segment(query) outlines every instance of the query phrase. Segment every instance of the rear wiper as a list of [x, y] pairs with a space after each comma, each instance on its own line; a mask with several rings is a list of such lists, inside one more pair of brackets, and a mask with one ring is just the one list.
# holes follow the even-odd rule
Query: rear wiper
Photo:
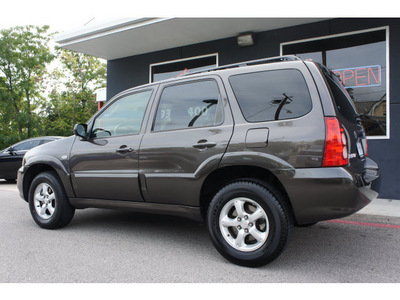
[[357, 122], [361, 122], [363, 118], [364, 120], [365, 116], [362, 112], [361, 114], [355, 114], [354, 117], [355, 117]]

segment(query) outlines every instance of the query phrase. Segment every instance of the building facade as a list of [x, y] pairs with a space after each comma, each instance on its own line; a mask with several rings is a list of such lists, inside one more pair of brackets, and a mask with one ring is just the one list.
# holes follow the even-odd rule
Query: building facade
[[[374, 187], [380, 194], [380, 198], [393, 199], [400, 199], [400, 181], [397, 172], [400, 167], [398, 151], [400, 144], [400, 85], [398, 81], [400, 70], [400, 19], [384, 18], [379, 19], [371, 18], [341, 19], [163, 19], [145, 19], [107, 24], [58, 36], [55, 40], [63, 47], [107, 59], [108, 70], [107, 89], [107, 100], [125, 89], [195, 71], [238, 62], [283, 55], [296, 55], [304, 59], [310, 59], [324, 64], [339, 76], [353, 100], [367, 133], [369, 156], [379, 164], [381, 174]], [[109, 43], [121, 43], [113, 46]]]

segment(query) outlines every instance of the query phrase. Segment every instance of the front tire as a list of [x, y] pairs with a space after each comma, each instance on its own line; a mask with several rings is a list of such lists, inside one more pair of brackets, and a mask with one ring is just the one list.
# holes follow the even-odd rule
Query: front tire
[[54, 229], [63, 227], [71, 221], [75, 213], [75, 209], [69, 202], [63, 187], [58, 178], [57, 174], [53, 172], [44, 172], [36, 176], [32, 182], [29, 191], [29, 206], [31, 214], [34, 220], [40, 227], [48, 229]]
[[270, 187], [265, 183], [242, 180], [227, 185], [220, 190], [215, 196], [210, 204], [207, 215], [207, 224], [212, 242], [221, 255], [230, 261], [236, 264], [251, 267], [256, 267], [264, 265], [276, 259], [282, 252], [285, 248], [293, 227], [293, 219], [289, 210], [286, 206], [284, 197], [277, 191]]

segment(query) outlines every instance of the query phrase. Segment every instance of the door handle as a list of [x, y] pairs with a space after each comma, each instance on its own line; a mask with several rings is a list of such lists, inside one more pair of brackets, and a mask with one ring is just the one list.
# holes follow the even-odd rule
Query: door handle
[[133, 152], [135, 150], [131, 147], [127, 147], [126, 145], [124, 145], [122, 146], [116, 150], [116, 152], [124, 154], [123, 153]]
[[211, 148], [216, 146], [218, 144], [215, 142], [209, 142], [206, 140], [199, 140], [197, 144], [191, 145], [195, 148], [199, 150], [206, 150], [207, 148]]

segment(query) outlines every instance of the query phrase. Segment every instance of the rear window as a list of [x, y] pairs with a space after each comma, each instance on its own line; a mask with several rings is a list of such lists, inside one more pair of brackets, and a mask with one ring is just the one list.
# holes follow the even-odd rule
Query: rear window
[[337, 109], [340, 114], [349, 121], [354, 122], [354, 121], [358, 115], [356, 111], [355, 107], [347, 91], [344, 87], [340, 81], [338, 77], [331, 72], [324, 66], [320, 65], [324, 75], [327, 83], [331, 92], [331, 95], [333, 99]]
[[311, 98], [305, 80], [300, 71], [292, 69], [278, 70], [233, 75], [229, 79], [231, 85], [244, 117], [249, 122], [258, 122], [296, 118], [304, 115], [311, 111], [312, 105]]

